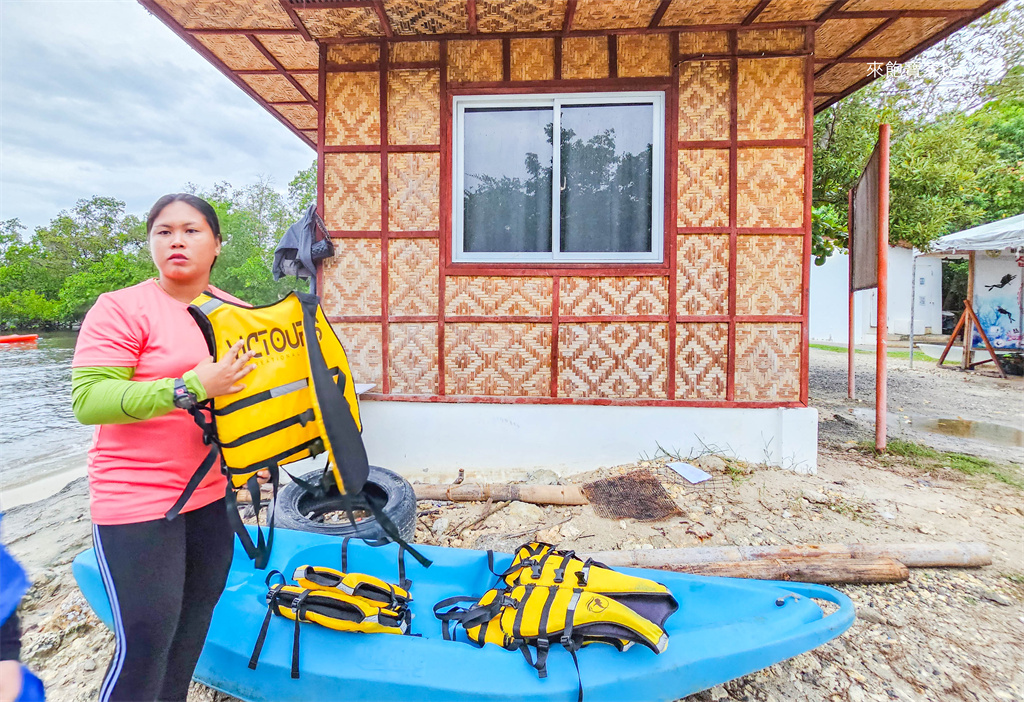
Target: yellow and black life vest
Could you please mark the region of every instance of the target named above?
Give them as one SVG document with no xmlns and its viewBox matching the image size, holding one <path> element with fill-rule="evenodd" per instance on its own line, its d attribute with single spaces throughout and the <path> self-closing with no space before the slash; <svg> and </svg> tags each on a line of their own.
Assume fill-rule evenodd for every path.
<svg viewBox="0 0 1024 702">
<path fill-rule="evenodd" d="M 541 678 L 546 677 L 546 660 L 552 643 L 560 644 L 569 651 L 579 672 L 576 652 L 584 646 L 595 643 L 610 644 L 623 651 L 637 642 L 657 653 L 664 651 L 669 641 L 663 623 L 679 606 L 664 584 L 619 573 L 590 560 L 580 562 L 571 551 L 557 551 L 551 545 L 533 542 L 518 549 L 512 565 L 499 575 L 499 584 L 479 598 L 460 596 L 447 598 L 434 606 L 435 616 L 441 620 L 443 638 L 453 640 L 458 626 L 462 627 L 470 641 L 480 646 L 489 643 L 511 650 L 519 650 Z M 493 573 L 493 553 L 488 556 Z M 580 680 L 579 695 L 581 701 L 583 686 Z M 536 649 L 536 659 L 531 654 L 531 647 Z"/>
<path fill-rule="evenodd" d="M 678 608 L 678 603 L 666 586 L 655 581 L 618 572 L 592 559 L 580 560 L 572 550 L 557 550 L 553 545 L 540 542 L 532 542 L 518 548 L 509 567 L 501 573 L 496 573 L 507 588 L 519 585 L 533 585 L 578 588 L 590 593 L 608 595 L 660 627 Z M 489 552 L 489 563 L 493 573 L 493 554 Z"/>
<path fill-rule="evenodd" d="M 298 585 L 289 585 L 280 571 L 269 572 L 266 581 L 269 587 L 266 597 L 268 608 L 247 667 L 255 671 L 267 635 L 271 619 L 275 615 L 294 621 L 291 672 L 291 678 L 299 678 L 298 662 L 299 658 L 300 624 L 310 622 L 336 631 L 406 635 L 410 633 L 411 616 L 407 606 L 411 598 L 406 591 L 399 588 L 407 597 L 403 603 L 391 605 L 374 598 L 347 593 L 333 587 L 324 589 L 306 586 L 300 581 Z M 364 574 L 350 573 L 348 579 L 358 591 L 360 581 L 373 582 L 374 586 L 383 581 Z M 319 572 L 330 569 L 304 565 L 303 569 Z"/>
<path fill-rule="evenodd" d="M 278 302 L 264 307 L 242 307 L 205 292 L 195 299 L 188 310 L 202 331 L 212 356 L 217 360 L 241 340 L 246 351 L 253 351 L 255 368 L 245 379 L 245 388 L 240 392 L 210 399 L 190 410 L 210 447 L 210 453 L 196 471 L 179 500 L 165 516 L 173 520 L 220 454 L 223 470 L 229 479 L 226 497 L 229 517 L 246 551 L 258 569 L 266 567 L 273 538 L 273 511 L 269 515 L 267 537 L 258 526 L 255 545 L 238 516 L 234 489 L 247 486 L 258 520 L 261 502 L 256 472 L 269 469 L 276 501 L 280 467 L 324 452 L 328 454 L 327 468 L 318 486 L 293 479 L 304 489 L 322 493 L 335 484 L 352 522 L 351 498 L 362 491 L 369 472 L 353 378 L 344 349 L 322 311 L 318 297 L 294 291 Z M 407 547 L 380 506 L 367 494 L 365 502 L 389 537 Z M 411 547 L 409 551 L 426 566 L 430 563 Z"/>
</svg>

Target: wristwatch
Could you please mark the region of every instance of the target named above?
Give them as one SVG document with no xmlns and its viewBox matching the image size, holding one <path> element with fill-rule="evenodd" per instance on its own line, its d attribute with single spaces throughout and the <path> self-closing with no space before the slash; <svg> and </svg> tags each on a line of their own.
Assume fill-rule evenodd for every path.
<svg viewBox="0 0 1024 702">
<path fill-rule="evenodd" d="M 174 380 L 173 393 L 173 402 L 176 407 L 187 410 L 193 408 L 197 403 L 197 396 L 189 390 L 183 378 L 177 378 Z"/>
</svg>

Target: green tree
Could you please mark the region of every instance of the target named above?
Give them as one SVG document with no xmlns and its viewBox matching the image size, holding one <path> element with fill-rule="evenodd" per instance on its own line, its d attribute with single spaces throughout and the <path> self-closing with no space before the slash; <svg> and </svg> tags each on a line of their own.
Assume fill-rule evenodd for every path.
<svg viewBox="0 0 1024 702">
<path fill-rule="evenodd" d="M 298 217 L 310 204 L 316 203 L 317 185 L 317 163 L 314 159 L 309 168 L 299 171 L 289 183 L 288 198 L 288 204 L 294 217 Z"/>
</svg>

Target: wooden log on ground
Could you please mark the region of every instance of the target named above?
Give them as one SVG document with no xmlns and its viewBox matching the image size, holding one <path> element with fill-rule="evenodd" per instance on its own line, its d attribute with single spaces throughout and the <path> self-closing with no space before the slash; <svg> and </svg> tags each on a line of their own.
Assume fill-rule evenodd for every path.
<svg viewBox="0 0 1024 702">
<path fill-rule="evenodd" d="M 757 560 L 678 564 L 663 565 L 660 569 L 693 574 L 742 578 L 807 582 L 823 584 L 862 584 L 902 582 L 908 579 L 909 573 L 907 566 L 891 558 L 857 558 L 814 557 L 776 558 Z"/>
<path fill-rule="evenodd" d="M 773 546 L 737 546 L 607 551 L 589 554 L 597 561 L 611 565 L 653 568 L 690 564 L 755 561 L 763 559 L 810 558 L 837 558 L 856 559 L 889 558 L 899 561 L 909 567 L 979 567 L 992 564 L 992 559 L 985 544 L 968 542 L 948 542 L 942 543 L 888 544 L 821 544 Z"/>
<path fill-rule="evenodd" d="M 578 485 L 561 486 L 557 485 L 471 484 L 464 483 L 459 485 L 414 484 L 417 500 L 453 501 L 461 502 L 466 501 L 519 501 L 537 504 L 568 505 L 584 505 L 589 503 Z"/>
</svg>

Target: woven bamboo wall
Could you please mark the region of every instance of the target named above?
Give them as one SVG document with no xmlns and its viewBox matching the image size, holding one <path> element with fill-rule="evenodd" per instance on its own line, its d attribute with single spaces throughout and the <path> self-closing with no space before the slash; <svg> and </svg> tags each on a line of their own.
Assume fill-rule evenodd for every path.
<svg viewBox="0 0 1024 702">
<path fill-rule="evenodd" d="M 565 400 L 678 401 L 689 403 L 800 403 L 803 399 L 803 279 L 805 268 L 805 57 L 772 55 L 803 49 L 803 31 L 753 29 L 732 33 L 718 31 L 601 36 L 385 42 L 330 46 L 328 56 L 323 205 L 339 254 L 324 267 L 324 306 L 337 328 L 362 348 L 351 353 L 359 381 L 376 382 L 384 394 L 463 397 L 494 396 Z M 668 114 L 668 184 L 677 199 L 667 205 L 666 260 L 649 273 L 634 265 L 626 275 L 616 265 L 546 269 L 534 267 L 451 264 L 447 243 L 451 224 L 445 209 L 451 134 L 444 112 L 453 91 L 472 92 L 480 82 L 522 93 L 524 81 L 560 81 L 570 90 L 608 90 L 661 89 L 678 114 Z M 477 2 L 478 32 L 499 31 L 519 11 L 534 4 Z M 577 2 L 577 17 L 596 26 L 613 25 L 623 8 L 595 0 Z M 668 10 L 703 18 L 701 5 L 673 1 Z M 718 17 L 758 3 L 737 0 L 715 8 Z M 631 3 L 628 12 L 656 11 L 659 1 Z M 529 20 L 541 24 L 552 20 L 541 12 Z M 453 3 L 451 22 L 464 21 Z M 673 66 L 673 49 L 682 60 Z"/>
<path fill-rule="evenodd" d="M 381 325 L 377 323 L 331 323 L 346 352 L 355 383 L 371 383 L 375 385 L 374 391 L 380 392 L 383 386 Z"/>
</svg>

